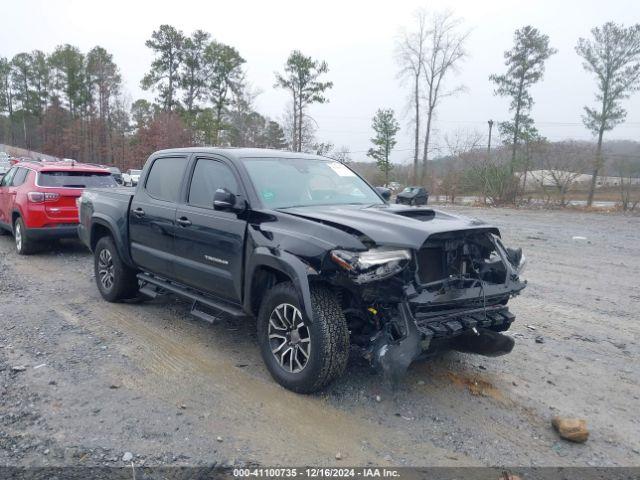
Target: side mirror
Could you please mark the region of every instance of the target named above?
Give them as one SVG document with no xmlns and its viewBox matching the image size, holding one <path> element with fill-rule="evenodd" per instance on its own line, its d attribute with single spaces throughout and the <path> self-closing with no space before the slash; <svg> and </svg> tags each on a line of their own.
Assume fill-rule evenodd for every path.
<svg viewBox="0 0 640 480">
<path fill-rule="evenodd" d="M 381 196 L 384 200 L 389 201 L 391 197 L 391 193 L 390 189 L 383 187 L 375 187 L 377 191 Z"/>
<path fill-rule="evenodd" d="M 215 192 L 213 205 L 215 210 L 230 211 L 238 211 L 239 209 L 236 204 L 236 196 L 232 193 L 225 189 L 217 189 Z"/>
</svg>

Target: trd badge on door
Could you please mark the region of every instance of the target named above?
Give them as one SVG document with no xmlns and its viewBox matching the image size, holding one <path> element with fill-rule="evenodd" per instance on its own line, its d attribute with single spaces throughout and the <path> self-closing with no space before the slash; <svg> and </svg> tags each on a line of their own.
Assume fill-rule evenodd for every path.
<svg viewBox="0 0 640 480">
<path fill-rule="evenodd" d="M 207 255 L 205 255 L 204 258 L 208 261 L 224 265 L 228 265 L 230 263 L 226 260 L 220 259 L 221 258 L 214 257 Z"/>
</svg>

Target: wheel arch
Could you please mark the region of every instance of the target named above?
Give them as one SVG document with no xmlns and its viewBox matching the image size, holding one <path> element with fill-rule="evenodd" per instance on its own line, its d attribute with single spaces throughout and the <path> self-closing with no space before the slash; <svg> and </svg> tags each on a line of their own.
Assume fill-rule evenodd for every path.
<svg viewBox="0 0 640 480">
<path fill-rule="evenodd" d="M 24 218 L 21 212 L 17 209 L 13 209 L 12 211 L 11 218 L 11 226 L 13 230 L 15 228 L 15 224 L 18 218 Z"/>
<path fill-rule="evenodd" d="M 309 277 L 317 275 L 316 271 L 297 257 L 287 252 L 279 251 L 276 256 L 267 247 L 258 247 L 251 256 L 251 260 L 247 265 L 247 274 L 245 278 L 245 287 L 244 308 L 246 312 L 257 315 L 261 302 L 269 288 L 278 283 L 289 281 L 293 284 L 297 292 L 301 308 L 308 319 L 313 320 Z"/>
<path fill-rule="evenodd" d="M 117 234 L 119 230 L 112 220 L 106 217 L 98 216 L 93 216 L 91 223 L 91 228 L 89 242 L 92 253 L 101 237 L 110 236 L 113 240 L 119 255 L 125 264 L 132 267 L 134 266 L 128 250 L 123 243 L 121 236 Z"/>
</svg>

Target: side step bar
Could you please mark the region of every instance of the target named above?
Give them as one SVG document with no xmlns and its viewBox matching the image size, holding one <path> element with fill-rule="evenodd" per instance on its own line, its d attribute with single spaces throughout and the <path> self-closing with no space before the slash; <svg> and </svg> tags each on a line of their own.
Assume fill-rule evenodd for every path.
<svg viewBox="0 0 640 480">
<path fill-rule="evenodd" d="M 204 321 L 214 324 L 218 323 L 219 317 L 214 314 L 209 313 L 202 310 L 202 307 L 199 306 L 197 301 L 194 301 L 192 305 L 190 313 L 197 318 Z"/>
<path fill-rule="evenodd" d="M 212 322 L 215 320 L 215 316 L 201 310 L 197 304 L 200 304 L 212 310 L 226 314 L 235 318 L 245 318 L 247 316 L 243 310 L 236 306 L 204 295 L 191 288 L 181 286 L 145 273 L 141 273 L 136 276 L 144 284 L 140 292 L 153 298 L 157 297 L 158 293 L 144 283 L 150 284 L 159 289 L 164 290 L 193 301 L 192 309 L 191 313 L 195 316 L 204 320 Z"/>
<path fill-rule="evenodd" d="M 144 284 L 144 286 L 139 289 L 139 293 L 143 294 L 152 299 L 154 299 L 158 297 L 162 294 L 157 287 L 148 284 Z"/>
</svg>

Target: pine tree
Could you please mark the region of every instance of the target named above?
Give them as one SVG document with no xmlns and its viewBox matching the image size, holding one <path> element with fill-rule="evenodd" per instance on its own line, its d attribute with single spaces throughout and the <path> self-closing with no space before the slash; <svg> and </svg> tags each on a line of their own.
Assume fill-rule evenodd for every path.
<svg viewBox="0 0 640 480">
<path fill-rule="evenodd" d="M 224 115 L 233 99 L 233 95 L 239 95 L 244 85 L 244 74 L 242 67 L 245 61 L 235 48 L 213 40 L 206 48 L 204 52 L 204 60 L 206 71 L 206 90 L 210 101 L 212 102 L 215 120 L 212 141 L 213 145 L 218 145 L 220 140 L 220 133 L 224 128 Z"/>
<path fill-rule="evenodd" d="M 182 51 L 183 60 L 180 73 L 180 85 L 184 91 L 183 99 L 186 112 L 190 115 L 198 108 L 197 102 L 202 99 L 205 93 L 206 81 L 206 68 L 204 56 L 205 50 L 210 40 L 210 34 L 201 30 L 197 30 L 189 37 L 184 40 Z"/>
<path fill-rule="evenodd" d="M 389 173 L 393 167 L 389 159 L 390 154 L 396 144 L 396 135 L 400 128 L 394 116 L 394 111 L 390 109 L 379 109 L 373 118 L 372 123 L 372 127 L 376 134 L 371 140 L 375 147 L 370 149 L 366 155 L 376 160 L 378 168 L 383 174 L 385 179 L 385 185 L 389 184 Z"/>
<path fill-rule="evenodd" d="M 142 79 L 141 87 L 146 90 L 152 89 L 158 91 L 159 95 L 158 100 L 162 104 L 164 112 L 171 112 L 178 104 L 176 91 L 179 87 L 180 79 L 179 71 L 183 60 L 183 46 L 185 39 L 184 34 L 171 25 L 161 25 L 158 30 L 154 31 L 150 39 L 145 42 L 146 46 L 154 51 L 155 57 L 150 70 Z"/>
<path fill-rule="evenodd" d="M 596 74 L 598 90 L 595 98 L 600 104 L 595 108 L 585 107 L 583 118 L 584 125 L 597 136 L 597 147 L 587 205 L 592 205 L 598 173 L 603 165 L 602 152 L 603 134 L 624 121 L 627 112 L 621 107 L 621 100 L 628 98 L 631 93 L 640 89 L 640 23 L 627 28 L 608 21 L 604 26 L 592 29 L 592 39 L 580 38 L 575 50 L 584 60 L 583 65 L 586 71 Z"/>
<path fill-rule="evenodd" d="M 523 126 L 533 104 L 533 100 L 529 89 L 543 78 L 546 60 L 558 51 L 549 46 L 549 38 L 530 25 L 515 31 L 514 38 L 514 48 L 504 53 L 507 72 L 501 75 L 491 75 L 489 80 L 496 84 L 495 93 L 500 96 L 511 97 L 510 109 L 514 115 L 510 125 L 505 125 L 501 130 L 510 132 L 511 156 L 511 161 L 509 165 L 509 170 L 512 175 L 515 168 L 518 146 L 522 138 L 521 133 Z"/>
<path fill-rule="evenodd" d="M 285 75 L 276 73 L 276 88 L 282 88 L 291 91 L 293 102 L 293 131 L 292 146 L 294 151 L 302 151 L 303 141 L 303 130 L 305 110 L 308 105 L 315 103 L 327 103 L 328 99 L 324 96 L 325 92 L 333 86 L 333 82 L 328 82 L 319 81 L 319 77 L 328 72 L 327 62 L 314 60 L 310 57 L 303 55 L 300 51 L 296 50 L 290 54 L 285 65 Z"/>
</svg>

